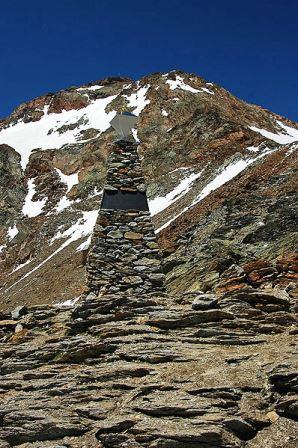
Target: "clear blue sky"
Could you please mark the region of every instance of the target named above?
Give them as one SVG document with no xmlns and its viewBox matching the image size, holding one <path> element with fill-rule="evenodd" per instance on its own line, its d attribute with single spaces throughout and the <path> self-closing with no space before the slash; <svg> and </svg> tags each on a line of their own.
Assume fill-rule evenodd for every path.
<svg viewBox="0 0 298 448">
<path fill-rule="evenodd" d="M 175 68 L 196 73 L 223 86 L 242 99 L 255 103 L 298 121 L 298 0 L 172 0 L 113 0 L 52 0 L 45 2 L 38 0 L 8 0 L 1 2 L 0 21 L 0 54 L 1 60 L 0 81 L 0 117 L 6 116 L 20 103 L 50 91 L 54 91 L 74 85 L 78 85 L 111 75 L 124 75 L 136 79 L 143 75 L 158 71 L 168 71 Z"/>
</svg>

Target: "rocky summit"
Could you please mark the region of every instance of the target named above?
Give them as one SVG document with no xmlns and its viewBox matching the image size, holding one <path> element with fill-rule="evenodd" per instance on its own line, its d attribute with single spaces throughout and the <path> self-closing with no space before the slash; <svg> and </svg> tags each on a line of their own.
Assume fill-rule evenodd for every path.
<svg viewBox="0 0 298 448">
<path fill-rule="evenodd" d="M 135 81 L 117 76 L 42 96 L 20 106 L 8 117 L 0 121 L 0 448 L 297 448 L 297 398 L 297 289 L 296 214 L 298 124 L 262 108 L 237 99 L 223 88 L 194 74 L 174 71 L 164 74 L 156 73 Z M 133 130 L 134 142 L 120 144 L 109 122 L 123 109 L 138 116 L 137 128 Z M 132 200 L 143 206 L 119 207 L 119 202 Z"/>
</svg>

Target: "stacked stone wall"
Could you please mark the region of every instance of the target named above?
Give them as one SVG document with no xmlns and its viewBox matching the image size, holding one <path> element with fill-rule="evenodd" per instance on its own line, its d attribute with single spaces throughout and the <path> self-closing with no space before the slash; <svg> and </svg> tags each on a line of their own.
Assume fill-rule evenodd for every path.
<svg viewBox="0 0 298 448">
<path fill-rule="evenodd" d="M 161 266 L 161 257 L 156 240 L 149 212 L 110 210 L 101 210 L 94 232 L 92 249 L 90 250 L 87 267 L 88 277 L 87 277 L 89 289 L 94 292 L 117 293 L 123 291 L 131 293 L 142 293 L 163 290 L 164 275 Z"/>
<path fill-rule="evenodd" d="M 137 151 L 137 145 L 130 143 L 122 143 L 115 146 L 109 157 L 108 162 L 107 183 L 105 187 L 106 192 L 110 190 L 114 191 L 118 189 L 124 191 L 138 191 L 145 192 L 146 188 L 142 172 L 142 168 Z"/>
<path fill-rule="evenodd" d="M 86 267 L 87 271 L 87 286 L 89 291 L 98 294 L 117 294 L 123 292 L 130 294 L 164 293 L 164 275 L 162 271 L 162 259 L 155 236 L 154 229 L 149 211 L 130 209 L 126 210 L 101 208 L 94 231 Z M 107 179 L 104 195 L 109 191 L 115 194 L 119 191 L 134 194 L 138 192 L 145 193 L 145 185 L 136 145 L 131 143 L 117 144 L 109 157 Z"/>
</svg>

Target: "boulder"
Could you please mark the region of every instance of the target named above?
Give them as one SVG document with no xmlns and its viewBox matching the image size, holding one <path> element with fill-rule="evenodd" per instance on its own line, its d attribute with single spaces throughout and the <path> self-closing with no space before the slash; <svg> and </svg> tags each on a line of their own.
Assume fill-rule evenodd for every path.
<svg viewBox="0 0 298 448">
<path fill-rule="evenodd" d="M 11 313 L 11 314 L 12 319 L 18 319 L 23 316 L 27 314 L 27 307 L 25 306 L 17 306 Z"/>
<path fill-rule="evenodd" d="M 212 308 L 215 308 L 217 304 L 217 299 L 215 295 L 209 294 L 200 294 L 202 295 L 198 295 L 193 301 L 192 304 L 192 308 L 195 310 L 204 310 Z"/>
</svg>

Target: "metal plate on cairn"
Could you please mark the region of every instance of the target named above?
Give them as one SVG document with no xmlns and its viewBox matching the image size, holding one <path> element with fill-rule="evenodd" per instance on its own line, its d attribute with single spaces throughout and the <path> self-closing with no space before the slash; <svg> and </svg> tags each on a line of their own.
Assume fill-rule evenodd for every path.
<svg viewBox="0 0 298 448">
<path fill-rule="evenodd" d="M 119 190 L 117 191 L 109 191 L 105 190 L 104 193 L 101 206 L 101 209 L 126 210 L 149 211 L 146 193 L 137 191 L 133 192 L 127 192 Z"/>
<path fill-rule="evenodd" d="M 130 141 L 132 138 L 132 130 L 135 126 L 138 118 L 133 114 L 129 112 L 125 112 L 121 113 L 117 113 L 115 117 L 112 119 L 110 123 L 117 133 L 118 137 L 122 140 L 126 140 Z"/>
</svg>

